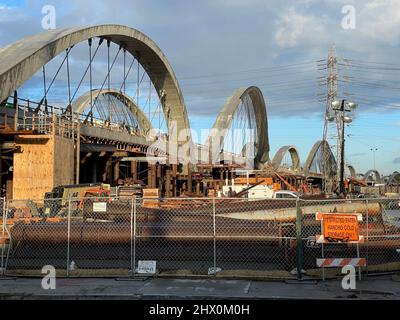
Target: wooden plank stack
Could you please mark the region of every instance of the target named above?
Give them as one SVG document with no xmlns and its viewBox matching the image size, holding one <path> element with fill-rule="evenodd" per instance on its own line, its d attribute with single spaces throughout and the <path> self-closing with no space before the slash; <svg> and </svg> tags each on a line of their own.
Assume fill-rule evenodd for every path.
<svg viewBox="0 0 400 320">
<path fill-rule="evenodd" d="M 143 207 L 152 208 L 158 208 L 159 206 L 159 202 L 160 194 L 159 189 L 143 189 Z"/>
<path fill-rule="evenodd" d="M 208 192 L 208 197 L 211 198 L 216 198 L 217 196 L 217 191 L 214 189 L 209 189 Z"/>
<path fill-rule="evenodd" d="M 135 197 L 140 198 L 143 196 L 143 189 L 141 185 L 139 184 L 135 184 L 137 185 L 127 186 L 123 186 L 119 187 L 118 196 L 121 198 L 131 198 Z"/>
<path fill-rule="evenodd" d="M 272 178 L 266 177 L 267 178 L 263 177 L 255 178 L 252 177 L 247 180 L 247 178 L 236 178 L 235 180 L 235 184 L 244 185 L 246 185 L 248 182 L 251 186 L 252 185 L 256 184 L 262 181 L 261 185 L 271 185 L 275 182 L 274 181 Z"/>
</svg>

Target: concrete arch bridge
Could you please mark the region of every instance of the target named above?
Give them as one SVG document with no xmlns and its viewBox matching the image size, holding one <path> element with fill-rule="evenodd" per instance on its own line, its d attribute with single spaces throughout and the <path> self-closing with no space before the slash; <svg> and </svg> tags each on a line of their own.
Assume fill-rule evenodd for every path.
<svg viewBox="0 0 400 320">
<path fill-rule="evenodd" d="M 100 182 L 119 185 L 129 178 L 133 184 L 143 183 L 149 188 L 158 188 L 165 196 L 175 196 L 185 193 L 200 195 L 206 189 L 218 190 L 226 179 L 232 176 L 235 169 L 251 168 L 267 172 L 266 168 L 301 179 L 314 179 L 333 178 L 338 167 L 328 144 L 320 141 L 315 144 L 303 166 L 296 146 L 284 146 L 270 159 L 267 108 L 262 91 L 254 86 L 237 89 L 221 109 L 205 145 L 193 143 L 188 114 L 180 86 L 170 63 L 155 42 L 138 30 L 119 25 L 99 25 L 49 31 L 28 37 L 0 49 L 0 137 L 2 141 L 0 165 L 2 192 L 8 199 L 42 198 L 44 193 L 59 185 Z M 86 63 L 76 68 L 74 56 L 84 60 L 86 55 Z M 26 90 L 33 83 L 40 84 L 34 92 Z M 28 186 L 25 182 L 28 177 L 32 182 Z M 179 140 L 172 139 L 179 132 Z"/>
</svg>

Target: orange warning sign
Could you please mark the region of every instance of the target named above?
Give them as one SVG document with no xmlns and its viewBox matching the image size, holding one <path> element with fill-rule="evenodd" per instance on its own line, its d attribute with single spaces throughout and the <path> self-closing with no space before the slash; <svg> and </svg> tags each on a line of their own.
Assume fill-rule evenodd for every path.
<svg viewBox="0 0 400 320">
<path fill-rule="evenodd" d="M 323 218 L 323 234 L 325 239 L 329 242 L 359 242 L 359 230 L 358 217 L 357 215 L 335 214 L 322 214 Z"/>
</svg>

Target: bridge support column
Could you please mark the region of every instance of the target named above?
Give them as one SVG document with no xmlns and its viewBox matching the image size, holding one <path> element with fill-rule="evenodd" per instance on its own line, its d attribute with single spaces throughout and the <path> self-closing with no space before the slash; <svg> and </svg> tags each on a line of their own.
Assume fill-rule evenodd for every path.
<svg viewBox="0 0 400 320">
<path fill-rule="evenodd" d="M 153 189 L 157 187 L 156 185 L 157 183 L 157 170 L 156 165 L 149 164 L 148 173 L 148 188 L 152 188 Z"/>
<path fill-rule="evenodd" d="M 112 153 L 110 156 L 109 154 L 105 165 L 105 171 L 103 175 L 103 182 L 108 183 L 106 184 L 111 184 L 113 179 L 113 175 L 112 160 Z"/>
<path fill-rule="evenodd" d="M 193 187 L 192 173 L 192 169 L 190 165 L 188 165 L 188 176 L 187 191 L 190 193 L 192 193 Z"/>
<path fill-rule="evenodd" d="M 137 173 L 137 163 L 136 161 L 132 161 L 131 164 L 131 175 L 134 180 L 137 181 L 138 178 Z"/>
<path fill-rule="evenodd" d="M 200 186 L 201 188 L 200 183 L 201 185 L 200 181 L 197 181 L 196 184 L 196 195 L 199 196 L 201 195 L 201 191 Z"/>
<path fill-rule="evenodd" d="M 158 166 L 154 165 L 152 167 L 152 188 L 157 188 L 157 167 Z"/>
<path fill-rule="evenodd" d="M 175 164 L 173 164 L 172 167 L 173 184 L 173 197 L 177 197 L 177 165 Z"/>
<path fill-rule="evenodd" d="M 118 159 L 115 163 L 114 168 L 114 185 L 118 185 L 118 183 L 120 176 L 120 163 Z"/>
<path fill-rule="evenodd" d="M 151 166 L 152 165 L 148 164 L 147 177 L 147 187 L 150 188 L 151 188 L 152 175 Z"/>
<path fill-rule="evenodd" d="M 159 164 L 157 164 L 157 186 L 160 190 L 161 193 L 162 187 L 162 182 L 163 184 L 162 177 L 162 166 Z"/>
<path fill-rule="evenodd" d="M 92 173 L 91 181 L 92 183 L 96 183 L 97 181 L 97 164 L 95 161 L 93 164 L 91 173 Z"/>
<path fill-rule="evenodd" d="M 171 171 L 169 166 L 167 166 L 166 171 L 166 180 L 165 185 L 166 193 L 166 197 L 170 197 L 171 195 Z"/>
</svg>

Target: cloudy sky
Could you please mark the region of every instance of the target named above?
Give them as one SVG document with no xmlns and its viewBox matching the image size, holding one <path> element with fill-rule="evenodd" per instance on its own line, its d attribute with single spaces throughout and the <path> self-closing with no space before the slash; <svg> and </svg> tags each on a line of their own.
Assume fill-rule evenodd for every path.
<svg viewBox="0 0 400 320">
<path fill-rule="evenodd" d="M 303 161 L 316 140 L 322 139 L 325 104 L 323 100 L 326 93 L 324 64 L 330 47 L 334 44 L 341 63 L 339 67 L 339 96 L 359 103 L 353 123 L 347 130 L 347 161 L 355 166 L 358 172 L 363 173 L 374 166 L 372 148 L 377 148 L 376 161 L 378 170 L 385 174 L 400 170 L 400 64 L 397 59 L 400 55 L 400 0 L 301 0 L 295 1 L 269 0 L 205 0 L 201 1 L 155 0 L 72 0 L 68 1 L 0 0 L 0 47 L 30 35 L 41 32 L 42 10 L 43 5 L 52 5 L 56 8 L 57 28 L 108 23 L 123 24 L 140 30 L 152 38 L 164 52 L 174 68 L 185 98 L 192 127 L 198 129 L 211 127 L 217 114 L 227 98 L 238 88 L 252 85 L 259 86 L 263 92 L 268 107 L 271 156 L 283 145 L 297 145 Z M 342 12 L 343 6 L 354 6 L 356 21 L 355 29 L 343 29 L 342 21 L 346 14 Z M 38 85 L 32 81 L 32 91 Z"/>
</svg>

